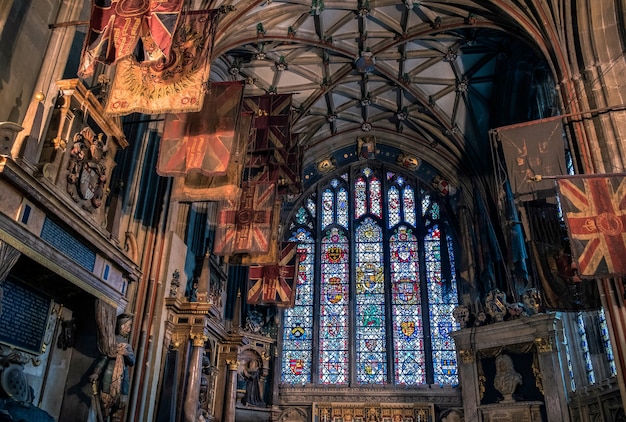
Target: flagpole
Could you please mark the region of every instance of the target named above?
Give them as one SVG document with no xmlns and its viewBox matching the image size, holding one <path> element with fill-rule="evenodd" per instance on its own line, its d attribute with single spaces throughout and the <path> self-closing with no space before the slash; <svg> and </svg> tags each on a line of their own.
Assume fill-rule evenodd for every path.
<svg viewBox="0 0 626 422">
<path fill-rule="evenodd" d="M 615 106 L 591 109 L 582 111 L 559 115 L 552 116 L 535 120 L 509 125 L 499 127 L 490 130 L 490 132 L 497 132 L 501 129 L 510 129 L 534 125 L 559 119 L 566 119 L 579 116 L 586 114 L 598 114 L 616 111 L 622 111 L 626 110 L 626 104 L 615 105 Z M 571 121 L 578 121 L 590 118 L 592 117 L 582 117 L 571 119 Z"/>
<path fill-rule="evenodd" d="M 530 181 L 539 182 L 543 180 L 552 179 L 556 180 L 559 179 L 572 179 L 595 178 L 618 177 L 626 177 L 626 172 L 622 172 L 620 173 L 601 173 L 585 174 L 563 175 L 549 175 L 551 176 L 536 175 L 531 178 Z"/>
</svg>

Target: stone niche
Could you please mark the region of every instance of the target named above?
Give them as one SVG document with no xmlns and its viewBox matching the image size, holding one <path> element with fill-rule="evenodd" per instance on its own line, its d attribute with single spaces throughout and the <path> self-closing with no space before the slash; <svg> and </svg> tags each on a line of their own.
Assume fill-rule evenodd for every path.
<svg viewBox="0 0 626 422">
<path fill-rule="evenodd" d="M 462 392 L 465 422 L 536 422 L 540 421 L 553 422 L 570 420 L 567 404 L 566 384 L 563 369 L 567 373 L 565 352 L 560 319 L 553 313 L 548 313 L 459 330 L 451 334 L 455 340 L 458 358 L 460 381 L 463 387 Z"/>
</svg>

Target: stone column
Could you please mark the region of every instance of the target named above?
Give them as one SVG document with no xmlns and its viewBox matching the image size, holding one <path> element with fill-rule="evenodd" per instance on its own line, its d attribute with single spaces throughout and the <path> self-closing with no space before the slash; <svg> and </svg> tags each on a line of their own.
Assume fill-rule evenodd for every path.
<svg viewBox="0 0 626 422">
<path fill-rule="evenodd" d="M 183 410 L 184 417 L 183 418 L 184 422 L 195 422 L 198 410 L 202 365 L 202 359 L 204 352 L 204 345 L 208 338 L 208 337 L 200 333 L 191 333 L 192 349 L 189 364 L 189 374 L 185 391 L 186 393 Z"/>
<path fill-rule="evenodd" d="M 476 360 L 476 354 L 475 350 L 468 349 L 458 350 L 458 360 L 459 380 L 463 387 L 461 390 L 464 409 L 464 422 L 479 422 L 478 413 L 478 405 L 481 401 L 480 392 L 480 381 L 477 369 Z"/>
<path fill-rule="evenodd" d="M 237 382 L 237 371 L 240 363 L 235 359 L 228 359 L 226 362 L 226 382 L 224 398 L 224 408 L 222 422 L 235 422 L 235 417 Z"/>
</svg>

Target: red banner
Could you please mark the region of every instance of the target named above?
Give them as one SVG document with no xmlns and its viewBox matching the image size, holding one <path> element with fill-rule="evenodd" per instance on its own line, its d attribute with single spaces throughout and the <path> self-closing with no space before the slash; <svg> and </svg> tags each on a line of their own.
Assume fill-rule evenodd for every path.
<svg viewBox="0 0 626 422">
<path fill-rule="evenodd" d="M 125 115 L 135 112 L 151 114 L 187 112 L 196 112 L 202 109 L 210 67 L 210 56 L 219 14 L 217 10 L 203 10 L 183 13 L 175 34 L 168 60 L 148 66 L 137 62 L 133 57 L 118 62 L 105 110 L 108 115 Z"/>
<path fill-rule="evenodd" d="M 251 114 L 241 114 L 236 132 L 236 140 L 230 154 L 230 160 L 224 175 L 212 176 L 206 176 L 199 172 L 191 172 L 183 176 L 175 177 L 173 185 L 171 199 L 175 201 L 184 202 L 213 201 L 231 200 L 235 201 L 239 199 L 241 191 L 240 186 L 244 162 L 246 158 L 247 146 L 251 135 L 250 126 L 252 119 Z"/>
<path fill-rule="evenodd" d="M 244 184 L 239 202 L 229 201 L 224 201 L 220 204 L 213 253 L 217 255 L 227 256 L 239 253 L 260 254 L 269 252 L 273 230 L 278 229 L 272 225 L 276 205 L 275 196 L 276 189 L 274 183 L 248 183 Z"/>
<path fill-rule="evenodd" d="M 92 76 L 96 62 L 110 64 L 135 53 L 137 46 L 141 45 L 140 57 L 136 58 L 141 62 L 156 62 L 169 57 L 173 34 L 176 28 L 181 9 L 183 4 L 183 0 L 164 0 L 160 1 L 142 0 L 93 0 L 89 27 L 81 57 L 81 62 L 78 72 L 79 76 L 84 78 Z"/>
<path fill-rule="evenodd" d="M 239 82 L 213 83 L 210 90 L 206 95 L 202 110 L 196 113 L 179 113 L 166 115 L 162 139 L 160 145 L 157 173 L 162 176 L 179 176 L 188 174 L 192 172 L 198 172 L 206 176 L 226 175 L 231 155 L 237 135 L 235 130 L 243 93 L 243 84 Z"/>
<path fill-rule="evenodd" d="M 591 177 L 559 179 L 558 186 L 563 214 L 568 228 L 572 252 L 578 266 L 578 274 L 584 278 L 593 278 L 626 275 L 626 178 L 607 175 L 606 177 Z"/>
<path fill-rule="evenodd" d="M 260 266 L 251 266 L 249 269 L 249 278 L 247 298 L 247 303 L 252 305 L 263 304 L 275 304 L 280 307 L 293 307 L 295 296 L 294 284 L 296 268 L 298 264 L 297 243 L 286 243 L 281 250 L 281 255 L 278 263 Z"/>
</svg>

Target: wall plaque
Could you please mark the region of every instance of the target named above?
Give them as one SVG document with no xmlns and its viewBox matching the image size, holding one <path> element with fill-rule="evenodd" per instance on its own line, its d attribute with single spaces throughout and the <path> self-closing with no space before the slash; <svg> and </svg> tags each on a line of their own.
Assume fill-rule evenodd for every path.
<svg viewBox="0 0 626 422">
<path fill-rule="evenodd" d="M 0 284 L 0 343 L 8 345 L 37 355 L 41 354 L 45 332 L 47 327 L 48 317 L 52 303 L 51 298 L 21 283 L 8 279 Z"/>
</svg>

